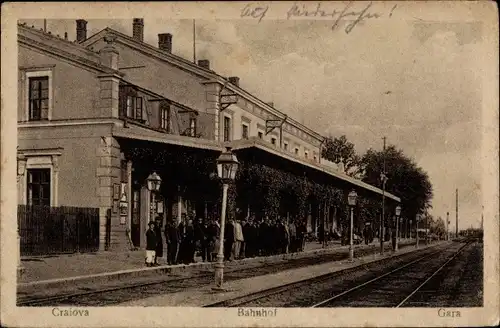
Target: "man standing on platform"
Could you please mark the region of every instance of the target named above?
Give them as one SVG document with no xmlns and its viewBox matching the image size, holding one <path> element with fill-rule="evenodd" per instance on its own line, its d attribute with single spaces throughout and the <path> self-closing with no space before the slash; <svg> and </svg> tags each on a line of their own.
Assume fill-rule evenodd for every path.
<svg viewBox="0 0 500 328">
<path fill-rule="evenodd" d="M 167 261 L 169 265 L 173 265 L 177 264 L 177 253 L 179 245 L 180 239 L 180 235 L 179 230 L 177 226 L 177 219 L 173 218 L 171 223 L 167 224 L 165 228 L 165 235 L 167 246 Z"/>
</svg>

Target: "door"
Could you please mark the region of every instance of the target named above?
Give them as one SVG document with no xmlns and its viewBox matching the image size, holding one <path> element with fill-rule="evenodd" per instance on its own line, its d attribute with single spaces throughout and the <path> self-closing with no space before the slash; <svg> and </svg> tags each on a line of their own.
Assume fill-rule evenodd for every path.
<svg viewBox="0 0 500 328">
<path fill-rule="evenodd" d="M 141 233 L 140 224 L 140 190 L 133 189 L 132 194 L 132 207 L 131 211 L 132 215 L 131 221 L 131 236 L 132 242 L 135 247 L 140 247 L 140 237 Z"/>
</svg>

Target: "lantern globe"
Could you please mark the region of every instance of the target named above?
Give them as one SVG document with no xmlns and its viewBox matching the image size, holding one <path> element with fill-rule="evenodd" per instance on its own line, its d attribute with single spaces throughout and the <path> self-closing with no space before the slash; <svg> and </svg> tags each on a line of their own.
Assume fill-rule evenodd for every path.
<svg viewBox="0 0 500 328">
<path fill-rule="evenodd" d="M 231 181 L 235 179 L 239 163 L 235 154 L 232 152 L 230 147 L 227 147 L 225 152 L 221 153 L 221 154 L 217 160 L 217 172 L 220 179 L 224 181 Z"/>
<path fill-rule="evenodd" d="M 356 205 L 357 197 L 358 196 L 356 192 L 356 191 L 352 190 L 348 195 L 348 205 L 350 206 L 354 206 Z"/>
<path fill-rule="evenodd" d="M 398 216 L 399 217 L 401 213 L 401 206 L 398 205 L 395 209 L 395 213 L 397 217 Z"/>
<path fill-rule="evenodd" d="M 159 191 L 161 184 L 162 181 L 160 176 L 155 172 L 154 172 L 148 176 L 147 180 L 147 184 L 148 190 L 153 191 Z"/>
</svg>

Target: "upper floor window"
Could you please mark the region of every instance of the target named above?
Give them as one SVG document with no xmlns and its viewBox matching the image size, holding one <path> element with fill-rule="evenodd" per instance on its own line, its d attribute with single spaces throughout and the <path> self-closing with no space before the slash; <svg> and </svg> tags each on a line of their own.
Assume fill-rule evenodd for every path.
<svg viewBox="0 0 500 328">
<path fill-rule="evenodd" d="M 314 155 L 314 161 L 317 162 L 317 157 L 318 156 Z"/>
<path fill-rule="evenodd" d="M 274 145 L 275 147 L 276 143 L 276 138 L 272 137 L 271 140 L 272 145 Z"/>
<path fill-rule="evenodd" d="M 288 150 L 288 143 L 284 143 L 284 150 Z"/>
<path fill-rule="evenodd" d="M 298 155 L 299 153 L 299 149 L 297 148 L 295 148 L 295 154 Z"/>
<path fill-rule="evenodd" d="M 308 157 L 308 153 L 309 152 L 305 151 L 304 155 L 307 160 Z"/>
<path fill-rule="evenodd" d="M 190 118 L 189 125 L 189 136 L 194 137 L 196 137 L 196 134 L 197 122 L 196 118 Z"/>
<path fill-rule="evenodd" d="M 248 139 L 249 135 L 249 126 L 245 124 L 242 124 L 242 139 Z"/>
<path fill-rule="evenodd" d="M 50 169 L 27 169 L 27 197 L 28 205 L 43 205 L 50 206 L 51 194 L 51 174 Z"/>
<path fill-rule="evenodd" d="M 49 76 L 38 76 L 36 77 L 29 77 L 29 120 L 47 120 L 49 117 Z"/>
<path fill-rule="evenodd" d="M 258 134 L 258 138 L 263 139 L 263 133 L 259 131 Z"/>
<path fill-rule="evenodd" d="M 122 107 L 122 115 L 127 117 L 128 118 L 138 120 L 143 120 L 143 98 L 132 95 L 127 95 L 126 98 L 125 102 L 122 106 L 124 106 L 124 108 Z"/>
<path fill-rule="evenodd" d="M 230 141 L 231 122 L 231 118 L 226 116 L 225 115 L 224 120 L 223 141 Z"/>
<path fill-rule="evenodd" d="M 160 107 L 160 127 L 168 132 L 170 132 L 171 111 L 170 106 L 169 104 L 161 104 Z"/>
</svg>

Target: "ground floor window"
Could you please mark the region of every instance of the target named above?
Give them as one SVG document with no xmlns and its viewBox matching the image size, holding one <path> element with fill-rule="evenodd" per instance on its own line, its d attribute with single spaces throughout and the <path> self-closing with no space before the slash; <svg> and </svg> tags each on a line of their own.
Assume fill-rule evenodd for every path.
<svg viewBox="0 0 500 328">
<path fill-rule="evenodd" d="M 50 206 L 50 201 L 51 197 L 50 193 L 51 189 L 51 174 L 50 169 L 27 169 L 27 195 L 28 205 L 43 205 Z"/>
</svg>

